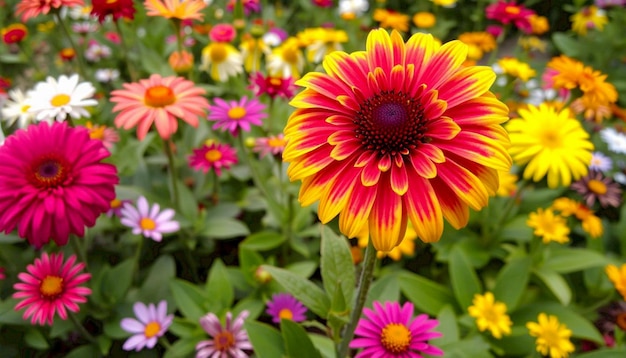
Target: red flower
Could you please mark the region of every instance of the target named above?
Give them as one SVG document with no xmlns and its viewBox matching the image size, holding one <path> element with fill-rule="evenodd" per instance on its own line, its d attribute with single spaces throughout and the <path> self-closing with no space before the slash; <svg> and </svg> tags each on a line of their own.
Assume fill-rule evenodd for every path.
<svg viewBox="0 0 626 358">
<path fill-rule="evenodd" d="M 92 8 L 91 15 L 97 16 L 100 23 L 104 21 L 107 15 L 112 15 L 115 21 L 121 18 L 125 18 L 131 20 L 134 18 L 135 9 L 132 0 L 92 0 Z"/>
</svg>

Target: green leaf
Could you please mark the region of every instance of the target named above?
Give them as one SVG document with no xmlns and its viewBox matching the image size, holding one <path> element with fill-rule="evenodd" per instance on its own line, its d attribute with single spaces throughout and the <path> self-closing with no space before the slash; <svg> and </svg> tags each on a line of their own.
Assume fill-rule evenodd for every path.
<svg viewBox="0 0 626 358">
<path fill-rule="evenodd" d="M 163 299 L 170 297 L 171 293 L 168 285 L 163 284 L 176 276 L 176 265 L 174 259 L 169 255 L 162 255 L 153 263 L 145 280 L 138 293 L 141 300 L 145 302 L 150 302 L 156 298 Z"/>
<path fill-rule="evenodd" d="M 283 357 L 285 356 L 284 343 L 280 332 L 272 326 L 255 321 L 246 321 L 244 325 L 245 328 L 256 355 L 260 358 L 270 358 Z"/>
<path fill-rule="evenodd" d="M 184 216 L 191 221 L 195 220 L 198 214 L 198 204 L 195 197 L 189 188 L 180 180 L 176 180 L 176 183 L 178 191 L 180 204 L 180 213 Z"/>
<path fill-rule="evenodd" d="M 434 316 L 438 314 L 441 309 L 446 305 L 456 306 L 456 302 L 453 296 L 447 288 L 435 282 L 415 274 L 408 272 L 402 272 L 398 277 L 402 293 L 420 310 Z"/>
<path fill-rule="evenodd" d="M 369 290 L 365 306 L 368 307 L 373 307 L 373 301 L 377 301 L 382 302 L 389 301 L 393 302 L 395 301 L 399 301 L 400 295 L 400 286 L 398 280 L 398 275 L 394 273 L 389 273 L 380 277 L 380 278 L 373 282 Z"/>
<path fill-rule="evenodd" d="M 601 349 L 586 353 L 577 355 L 577 358 L 615 358 L 622 357 L 626 356 L 626 348 L 607 348 L 605 349 Z"/>
<path fill-rule="evenodd" d="M 286 270 L 297 275 L 301 277 L 306 278 L 310 277 L 317 269 L 317 263 L 312 261 L 300 261 L 286 266 L 285 269 Z"/>
<path fill-rule="evenodd" d="M 129 258 L 109 270 L 107 270 L 101 282 L 101 293 L 107 302 L 113 304 L 119 302 L 126 294 L 131 285 L 132 281 L 135 262 L 133 258 Z"/>
<path fill-rule="evenodd" d="M 255 277 L 256 270 L 261 266 L 264 262 L 263 256 L 256 252 L 250 249 L 240 246 L 239 247 L 239 267 L 241 271 L 248 283 L 258 285 L 258 282 Z"/>
<path fill-rule="evenodd" d="M 241 312 L 245 310 L 249 312 L 248 319 L 256 319 L 262 314 L 265 309 L 266 304 L 261 299 L 251 296 L 242 299 L 238 301 L 236 305 L 232 309 L 233 315 L 237 315 L 241 313 Z"/>
<path fill-rule="evenodd" d="M 586 51 L 581 46 L 580 42 L 573 37 L 561 32 L 557 32 L 553 34 L 552 39 L 556 47 L 564 54 L 570 57 L 579 57 L 582 51 Z"/>
<path fill-rule="evenodd" d="M 286 241 L 286 237 L 279 233 L 272 231 L 260 231 L 248 236 L 247 238 L 240 243 L 240 248 L 244 248 L 249 249 L 255 251 L 265 251 L 273 249 L 278 247 Z"/>
<path fill-rule="evenodd" d="M 246 236 L 250 234 L 249 229 L 240 221 L 234 219 L 224 218 L 211 218 L 206 221 L 204 230 L 202 230 L 201 234 L 206 237 L 218 239 L 226 239 Z"/>
<path fill-rule="evenodd" d="M 465 310 L 470 306 L 471 306 L 474 295 L 482 292 L 481 284 L 469 260 L 463 251 L 458 247 L 454 247 L 450 254 L 449 267 L 452 288 L 455 296 L 461 307 Z"/>
<path fill-rule="evenodd" d="M 203 305 L 208 299 L 206 292 L 197 286 L 180 279 L 175 279 L 168 282 L 177 306 L 183 315 L 183 316 L 193 321 L 197 322 L 199 318 L 207 313 L 203 307 Z"/>
<path fill-rule="evenodd" d="M 457 322 L 457 318 L 454 311 L 453 306 L 447 305 L 442 308 L 437 317 L 439 324 L 436 328 L 436 332 L 441 332 L 443 335 L 439 338 L 433 339 L 432 343 L 437 346 L 441 346 L 455 342 L 459 340 L 459 330 Z"/>
<path fill-rule="evenodd" d="M 219 311 L 230 307 L 234 300 L 234 290 L 230 280 L 229 275 L 223 262 L 219 258 L 214 261 L 209 273 L 205 288 L 210 305 L 211 311 Z"/>
<path fill-rule="evenodd" d="M 0 324 L 26 325 L 30 325 L 30 321 L 23 319 L 23 310 L 17 311 L 14 309 L 16 305 L 19 301 L 10 297 L 5 300 L 0 302 Z"/>
<path fill-rule="evenodd" d="M 547 287 L 562 304 L 565 305 L 569 304 L 571 300 L 572 294 L 570 287 L 562 276 L 554 271 L 544 267 L 536 268 L 532 271 Z"/>
<path fill-rule="evenodd" d="M 477 335 L 460 341 L 454 342 L 444 346 L 439 346 L 444 351 L 444 357 L 449 358 L 490 358 L 494 357 L 489 352 L 490 346 L 482 336 Z"/>
<path fill-rule="evenodd" d="M 550 256 L 544 261 L 543 267 L 550 270 L 560 273 L 569 273 L 595 267 L 604 267 L 611 262 L 603 255 L 597 252 L 585 249 L 577 248 L 568 248 L 564 247 L 554 249 L 550 252 Z"/>
<path fill-rule="evenodd" d="M 569 308 L 554 302 L 536 302 L 532 304 L 519 309 L 511 314 L 511 320 L 514 322 L 522 322 L 524 323 L 533 321 L 536 322 L 540 313 L 544 313 L 557 316 L 560 322 L 566 325 L 572 332 L 573 337 L 590 340 L 603 345 L 604 340 L 602 336 L 590 321 Z"/>
<path fill-rule="evenodd" d="M 94 345 L 83 345 L 73 350 L 63 358 L 75 358 L 96 357 L 100 357 L 100 351 L 98 347 Z"/>
<path fill-rule="evenodd" d="M 336 358 L 336 350 L 334 342 L 329 338 L 327 336 L 323 336 L 318 334 L 309 334 L 309 338 L 310 338 L 313 344 L 319 351 L 324 358 Z"/>
<path fill-rule="evenodd" d="M 352 260 L 352 256 L 346 239 L 342 236 L 338 236 L 327 226 L 323 224 L 321 236 L 321 260 L 320 267 L 323 284 L 326 292 L 329 297 L 334 297 L 336 290 L 340 287 L 343 293 L 344 301 L 347 305 L 348 310 L 352 307 L 352 300 L 354 293 L 356 282 L 354 264 Z"/>
<path fill-rule="evenodd" d="M 286 352 L 289 357 L 310 358 L 322 358 L 320 352 L 316 349 L 304 328 L 298 324 L 290 320 L 283 319 L 280 324 L 283 338 L 285 344 Z"/>
<path fill-rule="evenodd" d="M 515 310 L 522 296 L 526 289 L 527 284 L 530 277 L 530 273 L 532 262 L 530 257 L 514 258 L 506 264 L 500 271 L 497 277 L 493 291 L 496 300 L 503 302 L 507 307 L 509 311 Z"/>
<path fill-rule="evenodd" d="M 322 289 L 310 281 L 286 270 L 269 266 L 261 266 L 272 275 L 272 277 L 290 293 L 299 300 L 313 312 L 321 317 L 326 317 L 330 308 L 330 300 Z"/>
<path fill-rule="evenodd" d="M 24 336 L 24 340 L 27 345 L 36 349 L 43 350 L 50 348 L 48 342 L 45 337 L 40 330 L 35 328 L 30 328 Z"/>
<path fill-rule="evenodd" d="M 195 350 L 195 347 L 200 340 L 200 337 L 194 337 L 192 338 L 183 338 L 176 341 L 165 353 L 164 358 L 177 358 L 190 356 Z"/>
</svg>

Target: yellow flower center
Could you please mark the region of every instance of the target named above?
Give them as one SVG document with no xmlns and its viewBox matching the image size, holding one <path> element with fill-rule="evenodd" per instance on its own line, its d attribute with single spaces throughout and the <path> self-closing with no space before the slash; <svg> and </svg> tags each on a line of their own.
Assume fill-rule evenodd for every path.
<svg viewBox="0 0 626 358">
<path fill-rule="evenodd" d="M 290 64 L 296 64 L 298 61 L 298 48 L 294 46 L 290 46 L 292 47 L 288 47 L 283 50 L 283 56 L 284 61 Z"/>
<path fill-rule="evenodd" d="M 142 230 L 153 230 L 156 228 L 156 224 L 154 220 L 153 220 L 149 218 L 146 217 L 142 218 L 139 224 Z"/>
<path fill-rule="evenodd" d="M 214 346 L 217 351 L 222 352 L 227 352 L 230 348 L 234 346 L 235 341 L 233 336 L 231 332 L 226 331 L 225 331 L 218 333 L 214 338 Z"/>
<path fill-rule="evenodd" d="M 53 298 L 62 293 L 63 289 L 63 278 L 56 276 L 52 275 L 48 275 L 43 278 L 40 285 L 39 290 L 42 295 L 47 298 Z"/>
<path fill-rule="evenodd" d="M 285 146 L 286 144 L 286 140 L 278 138 L 270 138 L 268 141 L 268 145 L 272 148 L 281 148 Z"/>
<path fill-rule="evenodd" d="M 110 205 L 111 208 L 117 208 L 121 207 L 122 203 L 123 202 L 119 199 L 115 198 L 116 199 L 111 200 Z"/>
<path fill-rule="evenodd" d="M 280 310 L 279 314 L 279 318 L 284 319 L 292 320 L 293 319 L 293 315 L 292 311 L 286 308 L 284 308 Z"/>
<path fill-rule="evenodd" d="M 516 15 L 520 13 L 520 8 L 516 6 L 507 6 L 505 9 L 505 13 L 509 14 L 510 15 Z"/>
<path fill-rule="evenodd" d="M 28 109 L 29 111 L 30 106 L 28 105 L 23 105 L 20 110 L 21 110 L 21 113 L 27 113 Z"/>
<path fill-rule="evenodd" d="M 228 114 L 227 112 L 229 118 L 234 120 L 238 120 L 242 118 L 246 115 L 247 111 L 244 108 L 237 106 L 228 110 Z"/>
<path fill-rule="evenodd" d="M 222 154 L 219 150 L 215 149 L 210 149 L 212 150 L 207 151 L 205 155 L 205 159 L 210 162 L 212 163 L 217 161 L 221 159 L 222 158 Z"/>
<path fill-rule="evenodd" d="M 272 77 L 269 79 L 269 83 L 274 86 L 277 87 L 281 86 L 282 84 L 282 78 Z"/>
<path fill-rule="evenodd" d="M 557 131 L 553 130 L 546 129 L 542 134 L 542 143 L 544 147 L 552 149 L 561 147 L 561 143 L 560 138 L 556 132 Z"/>
<path fill-rule="evenodd" d="M 394 324 L 389 324 L 383 328 L 381 335 L 381 343 L 384 348 L 389 352 L 397 354 L 398 353 L 403 353 L 407 351 L 410 345 L 411 339 L 411 333 L 405 325 L 401 324 L 393 323 Z"/>
<path fill-rule="evenodd" d="M 215 43 L 211 46 L 210 50 L 210 54 L 211 62 L 216 63 L 220 63 L 224 62 L 227 57 L 227 49 L 225 45 L 221 43 Z"/>
<path fill-rule="evenodd" d="M 593 179 L 588 181 L 587 185 L 589 190 L 598 195 L 602 195 L 606 194 L 607 190 L 607 188 L 606 184 L 599 180 L 598 180 Z"/>
<path fill-rule="evenodd" d="M 172 104 L 177 100 L 171 88 L 161 85 L 157 85 L 146 90 L 144 96 L 144 100 L 145 104 L 151 107 L 158 108 L 165 107 Z"/>
<path fill-rule="evenodd" d="M 69 103 L 71 99 L 67 94 L 57 94 L 50 100 L 50 104 L 55 107 L 60 107 L 65 105 Z"/>
<path fill-rule="evenodd" d="M 118 0 L 107 0 L 106 3 L 109 4 L 116 4 Z"/>
<path fill-rule="evenodd" d="M 93 127 L 89 129 L 89 135 L 91 139 L 102 140 L 104 139 L 104 134 L 106 127 L 102 126 L 96 126 L 98 127 Z"/>
<path fill-rule="evenodd" d="M 144 334 L 146 338 L 151 338 L 157 335 L 160 331 L 161 327 L 159 323 L 154 321 L 152 321 L 146 325 L 144 330 Z"/>
</svg>

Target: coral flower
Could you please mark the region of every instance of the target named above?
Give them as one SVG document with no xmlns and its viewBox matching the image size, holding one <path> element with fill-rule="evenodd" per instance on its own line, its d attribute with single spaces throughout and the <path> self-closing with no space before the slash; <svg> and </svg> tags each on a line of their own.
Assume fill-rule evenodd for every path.
<svg viewBox="0 0 626 358">
<path fill-rule="evenodd" d="M 414 318 L 414 307 L 412 303 L 408 302 L 401 306 L 398 302 L 385 302 L 384 306 L 375 300 L 373 310 L 367 308 L 363 310 L 365 318 L 361 318 L 355 331 L 356 338 L 350 342 L 350 348 L 365 348 L 357 354 L 355 358 L 386 357 L 422 357 L 422 354 L 441 356 L 443 352 L 427 342 L 432 339 L 441 337 L 441 333 L 431 330 L 438 325 L 438 320 L 429 319 L 427 315 L 421 314 Z"/>
<path fill-rule="evenodd" d="M 280 323 L 281 319 L 287 319 L 296 322 L 303 322 L 306 318 L 306 313 L 307 309 L 304 305 L 291 295 L 287 293 L 280 293 L 273 295 L 271 300 L 267 304 L 267 308 L 266 313 L 272 316 L 272 321 L 275 323 Z"/>
<path fill-rule="evenodd" d="M 268 116 L 264 111 L 266 106 L 256 99 L 249 99 L 245 96 L 237 101 L 226 101 L 220 98 L 215 98 L 215 104 L 210 107 L 210 112 L 208 116 L 208 121 L 216 121 L 212 128 L 217 129 L 228 130 L 234 137 L 238 134 L 240 130 L 247 132 L 251 130 L 251 125 L 262 126 L 262 120 Z"/>
<path fill-rule="evenodd" d="M 574 352 L 575 348 L 570 339 L 572 332 L 565 324 L 561 324 L 556 316 L 540 313 L 538 317 L 538 322 L 528 322 L 526 325 L 531 336 L 536 337 L 536 348 L 538 352 L 545 356 L 549 356 L 552 358 L 567 358 L 571 352 Z"/>
<path fill-rule="evenodd" d="M 504 335 L 510 335 L 512 323 L 509 316 L 506 313 L 507 308 L 504 303 L 496 301 L 492 292 L 486 292 L 484 295 L 476 294 L 473 299 L 472 303 L 473 305 L 468 308 L 468 312 L 472 317 L 476 318 L 476 323 L 480 331 L 489 330 L 495 339 L 500 339 Z"/>
<path fill-rule="evenodd" d="M 149 79 L 143 79 L 138 82 L 122 84 L 125 89 L 112 91 L 111 102 L 116 103 L 112 111 L 120 111 L 115 120 L 115 126 L 129 129 L 138 125 L 137 134 L 139 140 L 143 140 L 152 124 L 155 123 L 159 135 L 166 140 L 177 131 L 178 125 L 177 118 L 181 119 L 194 127 L 198 127 L 198 116 L 204 115 L 209 106 L 207 99 L 203 97 L 205 90 L 199 88 L 191 81 L 176 76 L 162 77 L 157 74 L 152 74 Z"/>
<path fill-rule="evenodd" d="M 19 282 L 14 285 L 15 293 L 12 298 L 23 299 L 16 305 L 15 310 L 27 308 L 23 316 L 25 320 L 31 317 L 31 324 L 52 325 L 55 314 L 58 313 L 59 317 L 64 320 L 68 317 L 67 310 L 74 312 L 79 312 L 78 303 L 83 303 L 87 301 L 86 296 L 91 294 L 91 289 L 80 286 L 91 278 L 90 273 L 79 273 L 85 267 L 84 263 L 75 264 L 77 256 L 73 255 L 64 262 L 63 253 L 49 255 L 44 252 L 40 258 L 35 259 L 34 263 L 27 266 L 27 272 L 18 273 Z"/>
<path fill-rule="evenodd" d="M 201 11 L 208 5 L 202 0 L 145 0 L 144 5 L 147 11 L 146 15 L 151 16 L 159 16 L 170 19 L 171 18 L 181 20 L 194 20 L 203 21 L 204 15 Z"/>
<path fill-rule="evenodd" d="M 218 318 L 215 314 L 210 313 L 200 318 L 200 326 L 206 331 L 213 339 L 200 341 L 196 346 L 196 358 L 217 358 L 225 358 L 229 357 L 244 358 L 249 356 L 242 350 L 252 350 L 252 346 L 244 327 L 244 322 L 250 312 L 243 310 L 233 321 L 232 312 L 226 313 L 226 321 L 223 327 Z"/>
<path fill-rule="evenodd" d="M 555 188 L 560 185 L 569 186 L 573 179 L 577 180 L 587 174 L 592 155 L 593 145 L 589 139 L 589 135 L 576 118 L 572 117 L 568 108 L 561 111 L 543 103 L 538 107 L 529 104 L 528 109 L 519 109 L 520 118 L 511 119 L 507 125 L 512 144 L 510 152 L 517 164 L 523 165 L 527 164 L 523 174 L 523 178 L 538 181 L 547 176 L 547 183 L 550 188 Z"/>
<path fill-rule="evenodd" d="M 59 245 L 65 245 L 71 233 L 83 237 L 85 226 L 92 227 L 99 215 L 106 212 L 115 196 L 114 186 L 118 183 L 117 170 L 113 165 L 100 162 L 109 156 L 101 141 L 90 139 L 88 129 L 68 127 L 64 122 L 50 125 L 42 121 L 39 125 L 31 125 L 25 130 L 19 130 L 9 137 L 0 149 L 0 230 L 8 233 L 17 227 L 19 236 L 25 238 L 36 247 L 41 247 L 51 239 Z"/>
<path fill-rule="evenodd" d="M 16 5 L 15 14 L 18 15 L 22 14 L 21 20 L 25 22 L 32 18 L 42 14 L 46 15 L 52 10 L 60 9 L 62 7 L 67 7 L 69 8 L 79 6 L 84 6 L 84 0 L 22 0 Z"/>
<path fill-rule="evenodd" d="M 222 144 L 211 141 L 206 143 L 200 148 L 193 150 L 193 154 L 189 158 L 189 165 L 197 171 L 201 171 L 206 174 L 210 169 L 214 170 L 217 176 L 221 176 L 221 169 L 228 169 L 238 161 L 236 153 L 234 149 L 226 144 Z"/>
<path fill-rule="evenodd" d="M 414 34 L 405 45 L 400 34 L 395 31 L 390 35 L 384 30 L 373 30 L 368 36 L 367 51 L 347 54 L 338 50 L 327 56 L 323 63 L 326 74 L 310 72 L 295 84 L 307 87 L 290 102 L 297 108 L 290 118 L 284 131 L 287 144 L 282 158 L 290 164 L 288 171 L 291 180 L 303 180 L 299 198 L 303 206 L 319 200 L 318 216 L 324 224 L 339 214 L 339 227 L 348 238 L 356 237 L 366 226 L 377 251 L 389 251 L 402 241 L 409 219 L 422 241 L 435 242 L 442 236 L 444 217 L 455 228 L 466 226 L 470 208 L 478 210 L 485 206 L 498 187 L 497 170 L 509 170 L 512 162 L 506 150 L 509 140 L 501 124 L 507 120 L 508 108 L 488 91 L 496 76 L 488 67 L 463 67 L 468 47 L 456 40 L 440 47 L 430 34 Z"/>
</svg>

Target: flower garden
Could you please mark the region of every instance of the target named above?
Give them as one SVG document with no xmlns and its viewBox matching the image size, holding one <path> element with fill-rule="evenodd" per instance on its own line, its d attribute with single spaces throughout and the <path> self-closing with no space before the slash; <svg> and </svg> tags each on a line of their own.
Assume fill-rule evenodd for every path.
<svg viewBox="0 0 626 358">
<path fill-rule="evenodd" d="M 489 357 L 614 358 L 626 356 L 626 94 L 626 0 L 521 1 L 489 0 L 0 0 L 0 356 L 5 357 L 193 357 L 204 358 Z"/>
</svg>

